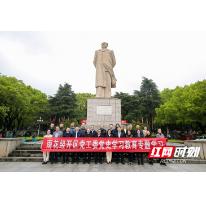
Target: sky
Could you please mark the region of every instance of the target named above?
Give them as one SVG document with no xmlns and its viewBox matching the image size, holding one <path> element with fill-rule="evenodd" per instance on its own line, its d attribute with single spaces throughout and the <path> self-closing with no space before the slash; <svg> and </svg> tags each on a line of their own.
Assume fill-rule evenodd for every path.
<svg viewBox="0 0 206 198">
<path fill-rule="evenodd" d="M 108 42 L 108 49 L 113 50 L 116 60 L 116 64 L 114 68 L 114 72 L 117 79 L 117 87 L 112 89 L 112 96 L 117 92 L 122 92 L 132 94 L 134 90 L 140 90 L 140 86 L 142 81 L 142 76 L 153 80 L 161 92 L 165 88 L 173 89 L 177 86 L 182 86 L 206 79 L 206 32 L 202 31 L 142 31 L 128 31 L 126 32 L 120 31 L 109 32 L 97 31 L 32 31 L 0 31 L 0 72 L 2 75 L 13 76 L 22 81 L 27 85 L 30 85 L 48 95 L 54 95 L 60 84 L 69 83 L 75 93 L 96 93 L 95 84 L 95 68 L 93 64 L 93 60 L 95 51 L 101 48 L 101 42 Z"/>
</svg>

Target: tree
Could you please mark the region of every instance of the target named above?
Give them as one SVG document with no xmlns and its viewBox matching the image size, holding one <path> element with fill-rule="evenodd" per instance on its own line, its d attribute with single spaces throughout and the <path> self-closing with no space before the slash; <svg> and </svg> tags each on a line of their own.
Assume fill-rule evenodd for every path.
<svg viewBox="0 0 206 198">
<path fill-rule="evenodd" d="M 39 113 L 44 111 L 47 108 L 48 104 L 47 98 L 46 94 L 42 93 L 38 90 L 34 89 L 30 86 L 26 86 L 21 80 L 18 80 L 14 77 L 9 77 L 1 75 L 0 76 L 0 122 L 3 128 L 3 132 L 4 131 L 16 128 L 14 127 L 21 128 L 25 127 L 27 126 L 37 118 Z"/>
<path fill-rule="evenodd" d="M 161 100 L 159 91 L 156 84 L 154 83 L 152 79 L 147 79 L 146 77 L 142 77 L 143 79 L 141 84 L 140 91 L 135 90 L 134 93 L 134 95 L 139 97 L 140 102 L 140 106 L 139 106 L 141 113 L 143 117 L 148 119 L 148 123 L 150 126 L 151 129 L 152 127 L 152 118 L 154 118 L 156 114 L 155 110 L 158 106 L 159 108 L 160 102 Z"/>
<path fill-rule="evenodd" d="M 127 120 L 127 122 L 132 122 L 133 119 L 136 118 L 140 117 L 141 112 L 140 111 L 139 104 L 140 106 L 140 101 L 138 96 L 130 95 L 128 93 L 124 93 L 120 92 L 121 93 L 116 92 L 114 96 L 116 98 L 121 99 L 121 119 L 123 120 Z"/>
<path fill-rule="evenodd" d="M 189 86 L 187 85 L 183 87 L 178 87 L 178 86 L 167 95 L 170 95 L 166 97 L 166 92 L 164 92 L 164 94 L 163 105 L 160 105 L 160 108 L 156 108 L 157 117 L 155 118 L 155 122 L 160 124 L 162 125 L 168 122 L 172 124 L 178 124 L 182 126 L 182 130 L 188 129 L 191 125 L 196 125 L 200 128 L 203 133 L 205 133 L 206 125 L 206 80 L 202 80 L 204 81 L 199 81 L 194 84 L 192 84 Z"/>
<path fill-rule="evenodd" d="M 75 94 L 72 90 L 72 86 L 67 83 L 65 83 L 63 87 L 60 83 L 58 90 L 54 97 L 53 96 L 49 96 L 50 110 L 50 111 L 45 113 L 48 115 L 48 114 L 50 115 L 46 118 L 49 119 L 49 117 L 55 117 L 56 115 L 56 122 L 57 124 L 60 117 L 61 121 L 64 117 L 67 118 L 73 119 L 76 118 L 77 114 L 77 112 L 75 111 L 77 107 L 77 99 Z"/>
<path fill-rule="evenodd" d="M 76 102 L 77 106 L 76 110 L 77 112 L 77 120 L 79 120 L 86 119 L 87 117 L 87 99 L 95 97 L 96 96 L 90 93 L 78 93 L 77 95 L 76 93 L 77 104 Z"/>
</svg>

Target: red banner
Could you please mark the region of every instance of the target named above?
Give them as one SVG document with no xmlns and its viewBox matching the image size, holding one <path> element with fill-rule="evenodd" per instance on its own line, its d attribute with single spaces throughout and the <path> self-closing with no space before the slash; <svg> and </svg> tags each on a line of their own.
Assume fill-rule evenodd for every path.
<svg viewBox="0 0 206 198">
<path fill-rule="evenodd" d="M 127 121 L 125 120 L 121 120 L 121 124 L 127 124 Z"/>
<path fill-rule="evenodd" d="M 157 146 L 159 147 L 166 146 L 166 138 L 105 138 L 97 138 L 93 137 L 89 138 L 80 137 L 74 138 L 76 137 L 60 137 L 58 138 L 53 137 L 49 138 L 44 138 L 41 151 L 44 152 L 150 152 L 150 148 L 153 146 Z"/>
</svg>

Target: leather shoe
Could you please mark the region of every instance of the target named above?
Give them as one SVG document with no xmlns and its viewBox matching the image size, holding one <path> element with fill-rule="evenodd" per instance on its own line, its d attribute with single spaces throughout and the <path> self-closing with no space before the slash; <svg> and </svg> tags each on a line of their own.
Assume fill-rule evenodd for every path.
<svg viewBox="0 0 206 198">
<path fill-rule="evenodd" d="M 95 161 L 95 164 L 97 164 L 97 161 Z"/>
<path fill-rule="evenodd" d="M 100 164 L 102 164 L 102 161 L 99 161 Z"/>
<path fill-rule="evenodd" d="M 144 163 L 141 163 L 141 165 L 144 165 Z"/>
<path fill-rule="evenodd" d="M 61 164 L 64 164 L 65 162 L 63 160 Z"/>
<path fill-rule="evenodd" d="M 87 163 L 85 162 L 84 160 L 83 164 Z"/>
<path fill-rule="evenodd" d="M 56 164 L 59 162 L 55 161 Z"/>
<path fill-rule="evenodd" d="M 50 163 L 53 164 L 53 162 Z"/>
<path fill-rule="evenodd" d="M 45 162 L 41 163 L 44 164 L 45 164 Z"/>
<path fill-rule="evenodd" d="M 67 164 L 69 164 L 69 161 L 66 161 Z"/>
<path fill-rule="evenodd" d="M 88 163 L 89 164 L 90 164 L 89 160 Z"/>
<path fill-rule="evenodd" d="M 124 165 L 125 163 L 122 161 L 121 163 Z"/>
<path fill-rule="evenodd" d="M 77 164 L 79 164 L 78 160 L 76 163 Z"/>
<path fill-rule="evenodd" d="M 116 163 L 117 164 L 119 164 L 118 160 Z"/>
</svg>

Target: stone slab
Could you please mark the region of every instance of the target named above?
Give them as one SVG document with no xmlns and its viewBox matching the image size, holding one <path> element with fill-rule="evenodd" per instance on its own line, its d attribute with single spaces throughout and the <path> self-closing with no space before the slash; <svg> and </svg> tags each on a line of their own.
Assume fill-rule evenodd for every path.
<svg viewBox="0 0 206 198">
<path fill-rule="evenodd" d="M 14 150 L 23 143 L 23 139 L 19 138 L 1 138 L 0 141 L 0 157 L 8 157 L 9 154 L 12 153 L 13 149 Z"/>
<path fill-rule="evenodd" d="M 87 122 L 86 126 L 88 129 L 92 125 L 96 126 L 95 127 L 95 129 L 100 127 L 101 124 L 103 124 L 105 129 L 108 129 L 110 124 L 116 125 L 114 124 L 118 123 L 121 124 L 121 100 L 116 98 L 91 98 L 87 100 Z M 99 110 L 99 111 L 96 110 L 100 109 Z M 105 114 L 103 113 L 106 112 Z M 112 115 L 107 115 L 110 114 Z"/>
</svg>

